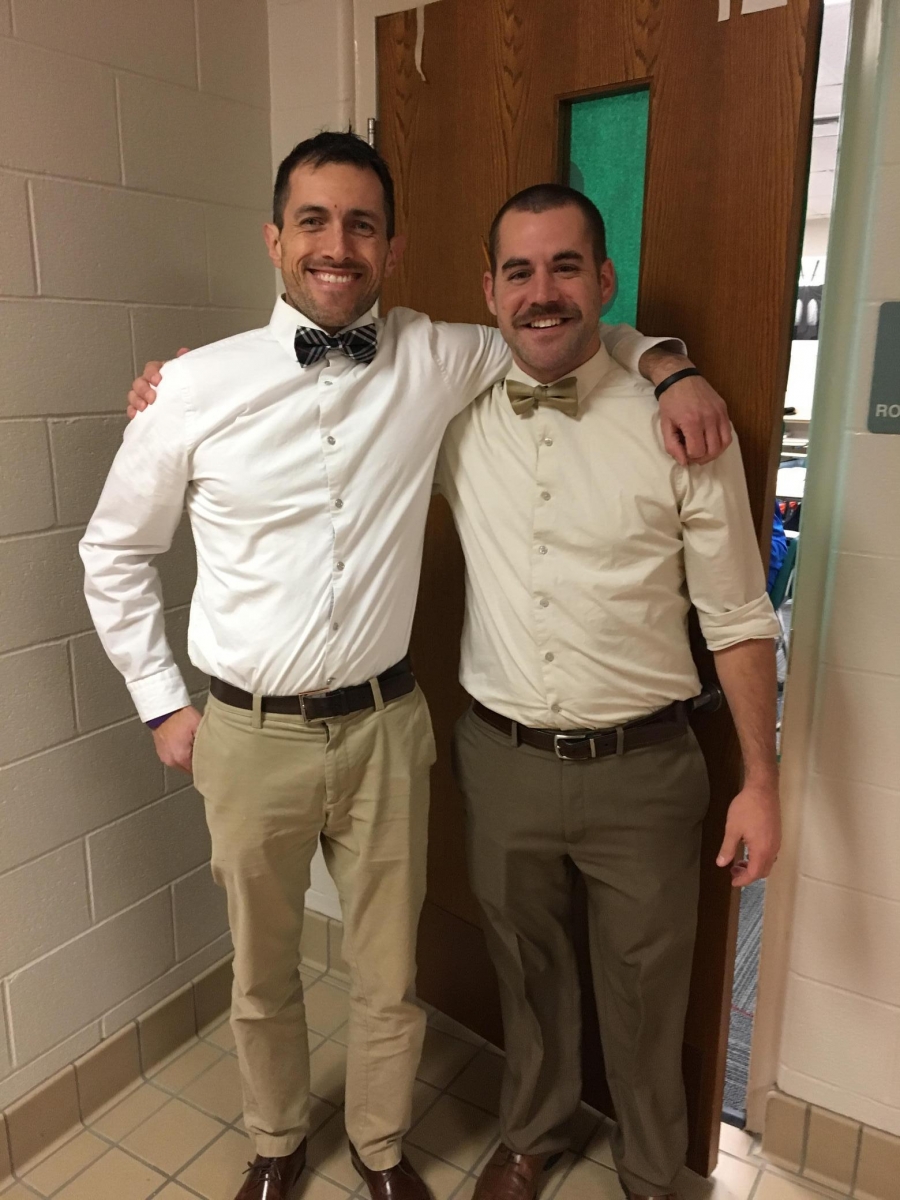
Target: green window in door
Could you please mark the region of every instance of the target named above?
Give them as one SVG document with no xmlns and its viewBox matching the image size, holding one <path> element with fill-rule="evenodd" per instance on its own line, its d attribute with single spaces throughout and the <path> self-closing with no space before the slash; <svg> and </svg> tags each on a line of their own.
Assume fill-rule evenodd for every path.
<svg viewBox="0 0 900 1200">
<path fill-rule="evenodd" d="M 568 183 L 588 196 L 599 208 L 605 219 L 609 254 L 618 270 L 618 292 L 605 316 L 606 321 L 636 323 L 646 167 L 649 106 L 649 86 L 568 101 L 563 116 L 568 130 Z"/>
</svg>

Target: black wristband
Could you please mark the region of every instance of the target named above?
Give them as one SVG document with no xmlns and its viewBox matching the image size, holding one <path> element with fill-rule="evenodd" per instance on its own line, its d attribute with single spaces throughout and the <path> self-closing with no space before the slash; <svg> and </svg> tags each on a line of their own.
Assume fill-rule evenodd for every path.
<svg viewBox="0 0 900 1200">
<path fill-rule="evenodd" d="M 700 370 L 693 366 L 678 371 L 667 377 L 659 384 L 654 389 L 657 400 L 659 400 L 662 394 L 670 387 L 684 378 L 692 376 L 701 376 Z"/>
</svg>

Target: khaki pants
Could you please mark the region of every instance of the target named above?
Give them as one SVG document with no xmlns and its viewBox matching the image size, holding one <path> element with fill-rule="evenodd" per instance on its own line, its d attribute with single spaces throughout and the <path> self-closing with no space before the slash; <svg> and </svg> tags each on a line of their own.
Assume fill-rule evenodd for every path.
<svg viewBox="0 0 900 1200">
<path fill-rule="evenodd" d="M 425 890 L 429 771 L 436 752 L 425 698 L 417 687 L 412 693 L 376 710 L 309 725 L 299 716 L 255 715 L 210 698 L 194 748 L 194 779 L 206 802 L 214 878 L 226 891 L 235 952 L 232 1020 L 243 1086 L 245 1123 L 259 1155 L 279 1156 L 291 1153 L 307 1134 L 309 1115 L 309 1059 L 302 984 L 299 974 L 300 943 L 310 863 L 319 840 L 340 895 L 344 925 L 343 951 L 351 976 L 345 1115 L 348 1134 L 367 1166 L 380 1171 L 399 1162 L 401 1141 L 410 1123 L 413 1085 L 424 1034 L 425 1016 L 414 1000 L 416 931 Z"/>
<path fill-rule="evenodd" d="M 607 1076 L 619 1124 L 612 1150 L 623 1182 L 639 1195 L 669 1193 L 687 1150 L 687 1126 L 681 1054 L 697 916 L 701 823 L 709 802 L 705 763 L 691 731 L 670 742 L 588 762 L 564 762 L 528 746 L 517 747 L 470 711 L 457 725 L 454 747 L 457 773 L 467 804 L 471 883 L 484 911 L 487 945 L 499 979 L 507 1055 L 501 1102 L 501 1131 L 504 1141 L 519 1153 L 550 1153 L 566 1147 L 568 1126 L 579 1105 L 581 1093 L 580 996 L 572 936 L 574 882 L 579 873 L 587 885 L 592 972 Z"/>
</svg>

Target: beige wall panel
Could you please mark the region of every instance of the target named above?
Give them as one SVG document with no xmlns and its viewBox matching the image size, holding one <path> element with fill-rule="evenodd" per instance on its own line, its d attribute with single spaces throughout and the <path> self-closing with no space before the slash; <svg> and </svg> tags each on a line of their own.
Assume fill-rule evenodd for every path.
<svg viewBox="0 0 900 1200">
<path fill-rule="evenodd" d="M 895 36 L 890 41 L 887 51 L 886 67 L 884 77 L 887 88 L 887 99 L 883 114 L 883 123 L 882 141 L 884 149 L 883 162 L 890 164 L 900 164 L 900 38 Z M 896 23 L 896 4 L 893 8 L 894 19 Z"/>
<path fill-rule="evenodd" d="M 885 1048 L 897 1045 L 898 1011 L 869 999 L 837 990 L 821 983 L 792 976 L 789 982 L 782 1060 L 786 1067 L 816 1078 L 821 1076 L 821 1063 L 829 1063 L 829 1082 L 840 1089 L 884 1101 L 890 1088 L 894 1057 Z"/>
<path fill-rule="evenodd" d="M 32 253 L 27 190 L 25 180 L 21 177 L 0 171 L 0 250 L 0 293 L 10 296 L 28 296 L 36 293 L 36 284 Z"/>
<path fill-rule="evenodd" d="M 900 933 L 900 904 L 893 900 L 876 897 L 828 883 L 800 878 L 794 923 L 795 935 L 793 967 L 799 975 L 896 1006 L 900 1006 Z"/>
<path fill-rule="evenodd" d="M 266 213 L 220 207 L 207 206 L 206 217 L 211 304 L 228 307 L 243 308 L 271 308 L 277 293 L 273 283 L 273 270 L 264 243 L 262 227 L 267 218 Z"/>
<path fill-rule="evenodd" d="M 101 920 L 130 905 L 209 860 L 211 849 L 202 798 L 191 788 L 187 788 L 122 819 L 88 837 L 90 872 L 96 919 Z"/>
<path fill-rule="evenodd" d="M 202 90 L 262 108 L 268 113 L 269 103 L 269 68 L 267 0 L 197 0 L 197 14 L 199 37 L 200 86 Z"/>
<path fill-rule="evenodd" d="M 53 526 L 55 519 L 48 439 L 46 427 L 43 421 L 8 421 L 0 425 L 0 536 L 36 531 Z"/>
<path fill-rule="evenodd" d="M 12 27 L 10 4 L 10 0 L 0 0 L 0 36 L 10 36 Z"/>
<path fill-rule="evenodd" d="M 97 1045 L 101 1039 L 100 1022 L 95 1022 L 23 1067 L 16 1069 L 0 1083 L 0 1107 L 7 1107 Z"/>
<path fill-rule="evenodd" d="M 897 603 L 900 596 L 900 557 L 881 557 L 844 553 L 836 556 L 832 601 L 832 614 L 823 660 L 835 667 L 900 675 L 900 616 Z M 895 471 L 900 476 L 900 456 Z M 895 525 L 899 509 L 892 514 Z"/>
<path fill-rule="evenodd" d="M 124 411 L 125 399 L 133 372 L 131 342 L 127 311 L 115 305 L 41 300 L 0 300 L 0 415 L 21 416 Z"/>
<path fill-rule="evenodd" d="M 323 130 L 333 130 L 339 126 L 337 107 L 333 94 L 324 93 L 319 100 L 276 110 L 272 115 L 272 157 L 276 168 L 298 142 Z"/>
<path fill-rule="evenodd" d="M 876 177 L 877 197 L 873 221 L 873 237 L 879 250 L 872 258 L 868 287 L 868 299 L 874 301 L 896 300 L 898 295 L 898 275 L 900 271 L 900 164 L 882 166 Z"/>
<path fill-rule="evenodd" d="M 336 95 L 341 49 L 339 42 L 340 26 L 335 17 L 334 0 L 303 0 L 303 3 L 274 3 L 269 5 L 269 48 L 271 83 L 271 105 L 273 112 L 309 103 L 311 97 Z"/>
<path fill-rule="evenodd" d="M 0 841 L 0 871 L 7 870 L 58 847 L 160 798 L 163 793 L 163 771 L 145 727 L 136 720 L 73 741 L 0 771 L 0 819 L 5 834 Z"/>
<path fill-rule="evenodd" d="M 91 925 L 83 844 L 78 841 L 0 877 L 0 911 L 3 915 L 3 937 L 0 941 L 0 976 L 8 975 L 86 930 Z"/>
<path fill-rule="evenodd" d="M 900 554 L 900 525 L 896 519 L 900 509 L 900 439 L 892 436 L 865 434 L 855 434 L 849 437 L 844 493 L 852 501 L 843 509 L 837 545 L 841 551 L 873 555 Z"/>
<path fill-rule="evenodd" d="M 79 729 L 84 732 L 96 729 L 134 715 L 134 706 L 122 676 L 109 660 L 96 634 L 88 633 L 71 640 L 72 667 Z M 208 678 L 190 664 L 186 648 L 189 611 L 184 608 L 166 614 L 166 629 L 169 642 L 190 691 L 200 690 L 208 685 Z M 177 787 L 184 786 L 184 776 L 178 773 Z"/>
<path fill-rule="evenodd" d="M 228 310 L 220 309 L 208 309 L 200 311 L 201 344 L 207 344 L 224 339 L 245 331 L 264 327 L 268 324 L 271 316 L 271 306 L 266 309 Z M 270 304 L 274 305 L 276 293 L 273 283 Z"/>
<path fill-rule="evenodd" d="M 188 958 L 228 930 L 227 904 L 224 890 L 214 883 L 209 866 L 205 865 L 174 885 L 175 936 L 178 960 Z"/>
<path fill-rule="evenodd" d="M 64 420 L 50 420 L 49 427 L 59 519 L 61 525 L 86 524 L 93 512 L 111 465 L 121 441 L 127 418 L 123 415 L 103 417 L 81 417 Z"/>
<path fill-rule="evenodd" d="M 113 72 L 102 66 L 11 40 L 0 41 L 0 112 L 22 114 L 17 120 L 6 117 L 0 124 L 0 163 L 17 168 L 117 184 L 121 178 Z"/>
<path fill-rule="evenodd" d="M 821 693 L 817 718 L 817 734 L 812 769 L 819 773 L 891 789 L 896 787 L 900 774 L 900 740 L 896 733 L 896 716 L 900 709 L 900 678 L 861 673 L 824 667 L 821 674 Z"/>
<path fill-rule="evenodd" d="M 134 374 L 142 373 L 146 361 L 165 360 L 174 356 L 181 347 L 193 349 L 203 344 L 200 321 L 201 313 L 197 309 L 181 308 L 150 308 L 138 307 L 131 310 L 134 350 Z"/>
<path fill-rule="evenodd" d="M 0 656 L 0 765 L 22 758 L 67 740 L 75 735 L 75 722 L 67 650 L 64 643 L 58 643 Z"/>
<path fill-rule="evenodd" d="M 157 303 L 203 304 L 207 297 L 206 266 L 202 207 L 190 202 L 49 179 L 32 181 L 42 292 L 48 296 Z"/>
<path fill-rule="evenodd" d="M 120 99 L 123 155 L 126 185 L 132 187 L 253 208 L 267 203 L 271 170 L 269 120 L 267 112 L 218 97 L 134 76 L 120 76 L 118 82 Z"/>
<path fill-rule="evenodd" d="M 193 0 L 155 0 L 151 3 L 123 3 L 119 0 L 53 0 L 25 0 L 17 5 L 16 21 L 19 38 L 87 58 L 190 86 L 196 84 L 196 51 Z"/>
<path fill-rule="evenodd" d="M 900 871 L 897 864 L 897 848 L 900 844 L 900 790 L 886 789 L 813 775 L 809 784 L 809 801 L 815 814 L 804 830 L 800 869 L 805 876 L 900 901 Z"/>
<path fill-rule="evenodd" d="M 0 577 L 4 582 L 0 595 L 0 652 L 15 649 L 86 630 L 91 624 L 83 593 L 83 572 L 77 552 L 78 530 L 34 535 L 0 543 Z"/>
<path fill-rule="evenodd" d="M 6 1022 L 5 1012 L 0 1011 L 0 1079 L 5 1078 L 12 1071 L 12 1066 Z M 5 1135 L 5 1129 L 0 1128 L 0 1134 Z"/>
<path fill-rule="evenodd" d="M 166 890 L 94 928 L 16 975 L 8 984 L 9 1004 L 18 1058 L 26 1063 L 95 1019 L 169 969 L 174 960 L 170 896 Z"/>
</svg>

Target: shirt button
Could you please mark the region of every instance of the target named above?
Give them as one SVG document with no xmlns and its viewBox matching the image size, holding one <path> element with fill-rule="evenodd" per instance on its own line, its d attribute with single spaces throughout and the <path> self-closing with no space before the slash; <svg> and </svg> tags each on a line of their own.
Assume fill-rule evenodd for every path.
<svg viewBox="0 0 900 1200">
<path fill-rule="evenodd" d="M 333 380 L 329 379 L 325 379 L 322 381 L 325 386 L 330 386 L 333 384 Z"/>
<path fill-rule="evenodd" d="M 551 498 L 550 492 L 545 491 L 540 494 L 543 501 L 549 501 Z"/>
<path fill-rule="evenodd" d="M 550 602 L 547 598 L 542 598 L 540 601 L 540 607 L 544 608 L 548 607 Z"/>
<path fill-rule="evenodd" d="M 553 446 L 553 439 L 547 435 L 543 440 L 543 441 L 546 446 Z"/>
<path fill-rule="evenodd" d="M 329 435 L 327 439 L 327 443 L 332 446 L 336 444 L 336 440 L 333 436 Z"/>
<path fill-rule="evenodd" d="M 327 685 L 330 685 L 334 683 L 334 677 L 327 677 L 325 681 Z"/>
<path fill-rule="evenodd" d="M 547 545 L 541 545 L 538 549 L 539 554 L 546 555 L 548 551 Z"/>
<path fill-rule="evenodd" d="M 343 503 L 342 499 L 336 499 L 334 503 L 336 509 L 340 509 L 343 507 Z"/>
<path fill-rule="evenodd" d="M 338 631 L 340 627 L 339 623 L 335 622 L 332 626 L 333 631 Z"/>
<path fill-rule="evenodd" d="M 551 652 L 547 652 L 544 656 L 546 662 L 554 662 L 555 655 Z"/>
<path fill-rule="evenodd" d="M 336 571 L 343 571 L 345 568 L 345 563 L 339 560 L 336 564 Z"/>
<path fill-rule="evenodd" d="M 560 711 L 560 705 L 555 703 L 551 707 L 551 711 L 557 715 Z"/>
</svg>

